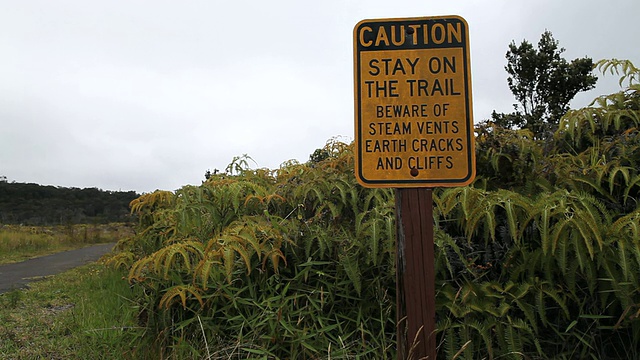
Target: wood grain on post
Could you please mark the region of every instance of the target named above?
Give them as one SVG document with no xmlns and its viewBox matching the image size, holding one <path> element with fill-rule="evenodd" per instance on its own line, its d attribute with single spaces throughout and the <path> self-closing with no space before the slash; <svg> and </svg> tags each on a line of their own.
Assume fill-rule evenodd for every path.
<svg viewBox="0 0 640 360">
<path fill-rule="evenodd" d="M 396 261 L 397 267 L 396 295 L 397 299 L 397 334 L 398 360 L 436 359 L 435 310 L 435 281 L 433 227 L 433 213 L 432 190 L 428 188 L 403 188 L 396 191 L 397 249 Z"/>
</svg>

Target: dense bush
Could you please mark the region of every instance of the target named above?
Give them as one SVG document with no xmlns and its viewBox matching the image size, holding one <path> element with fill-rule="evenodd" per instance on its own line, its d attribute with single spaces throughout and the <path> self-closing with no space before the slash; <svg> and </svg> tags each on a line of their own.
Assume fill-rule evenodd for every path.
<svg viewBox="0 0 640 360">
<path fill-rule="evenodd" d="M 148 329 L 139 353 L 154 357 L 167 354 L 215 359 L 279 358 L 284 359 L 395 359 L 395 227 L 393 190 L 360 188 L 353 175 L 353 146 L 332 140 L 306 164 L 290 162 L 275 170 L 249 170 L 242 158 L 235 159 L 224 174 L 213 174 L 201 186 L 187 186 L 175 192 L 160 191 L 139 197 L 130 204 L 140 222 L 138 235 L 121 242 L 111 264 L 129 268 L 129 281 L 145 290 L 138 300 L 140 325 Z M 573 358 L 614 359 L 640 357 L 640 179 L 639 166 L 640 71 L 627 62 L 610 61 L 599 63 L 604 71 L 620 71 L 628 83 L 621 93 L 597 99 L 593 106 L 567 113 L 552 139 L 536 140 L 525 132 L 486 126 L 478 133 L 478 177 L 473 186 L 434 190 L 436 233 L 436 302 L 439 357 L 475 359 Z"/>
</svg>

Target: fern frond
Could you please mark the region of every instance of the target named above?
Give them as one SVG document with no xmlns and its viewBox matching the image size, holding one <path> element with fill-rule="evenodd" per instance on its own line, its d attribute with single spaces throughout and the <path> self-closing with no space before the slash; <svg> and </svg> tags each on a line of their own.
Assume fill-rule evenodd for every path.
<svg viewBox="0 0 640 360">
<path fill-rule="evenodd" d="M 602 59 L 595 64 L 595 66 L 600 72 L 604 73 L 608 72 L 613 75 L 614 74 L 621 76 L 619 80 L 619 84 L 621 87 L 626 80 L 630 86 L 639 82 L 640 80 L 640 69 L 634 66 L 632 62 L 628 60 L 608 59 Z"/>
<path fill-rule="evenodd" d="M 217 268 L 223 264 L 221 258 L 221 253 L 218 251 L 210 251 L 205 254 L 205 256 L 194 268 L 193 275 L 194 285 L 198 280 L 204 290 L 208 289 L 209 280 L 213 277 L 218 273 Z"/>
<path fill-rule="evenodd" d="M 488 318 L 484 322 L 476 321 L 467 322 L 467 325 L 472 329 L 474 329 L 483 341 L 484 345 L 484 349 L 488 353 L 489 359 L 493 359 L 494 355 L 493 342 L 493 336 L 492 331 L 495 325 L 495 320 Z"/>
<path fill-rule="evenodd" d="M 521 329 L 523 324 L 525 326 L 527 325 L 519 319 L 512 320 L 511 318 L 508 318 L 509 322 L 506 327 L 504 333 L 505 341 L 508 346 L 507 353 L 511 355 L 517 355 L 522 356 L 524 353 L 524 347 L 523 345 L 524 341 L 519 329 Z"/>
<path fill-rule="evenodd" d="M 169 245 L 162 248 L 149 256 L 153 259 L 153 266 L 154 272 L 158 275 L 163 275 L 165 279 L 169 279 L 169 272 L 190 272 L 192 269 L 192 264 L 199 262 L 203 255 L 203 247 L 202 243 L 195 241 L 186 241 Z M 177 258 L 178 254 L 182 260 L 180 263 Z"/>
<path fill-rule="evenodd" d="M 640 174 L 637 174 L 630 180 L 624 190 L 623 195 L 623 204 L 626 205 L 628 199 L 629 201 L 629 199 L 638 200 L 629 196 L 629 194 L 632 189 L 637 187 L 640 188 Z"/>
<path fill-rule="evenodd" d="M 340 256 L 340 262 L 345 272 L 352 283 L 358 295 L 361 295 L 362 291 L 362 285 L 361 272 L 359 266 L 357 257 L 352 256 L 348 254 L 344 254 Z"/>
<path fill-rule="evenodd" d="M 116 269 L 129 269 L 134 262 L 135 258 L 135 254 L 130 251 L 122 251 L 111 256 L 105 261 L 105 265 L 112 267 Z"/>
<path fill-rule="evenodd" d="M 131 214 L 140 213 L 146 210 L 145 209 L 150 211 L 155 207 L 169 207 L 174 204 L 175 197 L 173 192 L 167 191 L 156 190 L 155 192 L 142 195 L 130 202 Z"/>
<path fill-rule="evenodd" d="M 262 263 L 262 269 L 265 270 L 266 268 L 266 263 L 268 259 L 271 263 L 273 268 L 274 273 L 279 274 L 279 265 L 281 260 L 284 262 L 285 268 L 287 264 L 287 260 L 284 254 L 280 249 L 275 248 L 265 254 Z"/>
<path fill-rule="evenodd" d="M 177 301 L 181 303 L 184 310 L 188 309 L 187 308 L 187 301 L 188 295 L 190 295 L 197 300 L 201 307 L 204 306 L 202 295 L 199 289 L 191 285 L 177 285 L 170 288 L 169 287 L 159 301 L 158 308 L 163 309 L 161 308 L 168 309 Z"/>
<path fill-rule="evenodd" d="M 233 272 L 235 265 L 235 251 L 229 247 L 225 247 L 222 251 L 222 257 L 225 270 L 225 274 L 227 278 L 227 282 L 230 283 L 232 282 L 232 278 Z M 250 271 L 250 268 L 247 270 Z"/>
<path fill-rule="evenodd" d="M 519 310 L 524 314 L 524 316 L 528 322 L 537 333 L 538 330 L 538 317 L 534 314 L 535 307 L 530 301 L 530 299 L 514 298 L 513 301 L 516 305 Z"/>
<path fill-rule="evenodd" d="M 640 207 L 634 211 L 621 217 L 614 222 L 611 226 L 609 233 L 612 235 L 621 235 L 626 237 L 629 239 L 640 239 Z"/>
<path fill-rule="evenodd" d="M 145 281 L 151 271 L 153 262 L 155 260 L 151 254 L 138 260 L 132 265 L 129 271 L 128 280 L 130 283 L 136 282 L 140 282 Z"/>
</svg>

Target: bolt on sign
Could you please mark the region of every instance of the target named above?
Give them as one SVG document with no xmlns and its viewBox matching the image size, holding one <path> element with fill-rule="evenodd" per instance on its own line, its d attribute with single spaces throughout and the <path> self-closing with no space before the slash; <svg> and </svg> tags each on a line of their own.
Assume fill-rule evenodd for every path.
<svg viewBox="0 0 640 360">
<path fill-rule="evenodd" d="M 463 186 L 472 182 L 475 176 L 475 141 L 473 128 L 468 24 L 459 16 L 364 20 L 354 27 L 354 55 L 356 176 L 361 185 L 368 187 L 446 187 Z"/>
</svg>

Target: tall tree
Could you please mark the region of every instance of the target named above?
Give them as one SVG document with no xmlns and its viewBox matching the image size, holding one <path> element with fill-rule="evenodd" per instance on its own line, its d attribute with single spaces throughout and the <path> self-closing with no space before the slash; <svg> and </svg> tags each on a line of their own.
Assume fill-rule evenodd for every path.
<svg viewBox="0 0 640 360">
<path fill-rule="evenodd" d="M 506 54 L 507 64 L 505 68 L 508 74 L 508 84 L 518 103 L 514 105 L 515 112 L 508 114 L 492 113 L 492 121 L 498 125 L 509 128 L 522 128 L 531 130 L 537 138 L 545 138 L 557 128 L 560 119 L 569 108 L 569 103 L 578 92 L 593 89 L 598 77 L 592 74 L 593 64 L 592 59 L 587 57 L 575 59 L 569 62 L 561 56 L 565 49 L 560 47 L 550 31 L 545 31 L 542 35 L 537 48 L 525 40 L 518 46 L 515 42 L 511 43 Z"/>
</svg>

